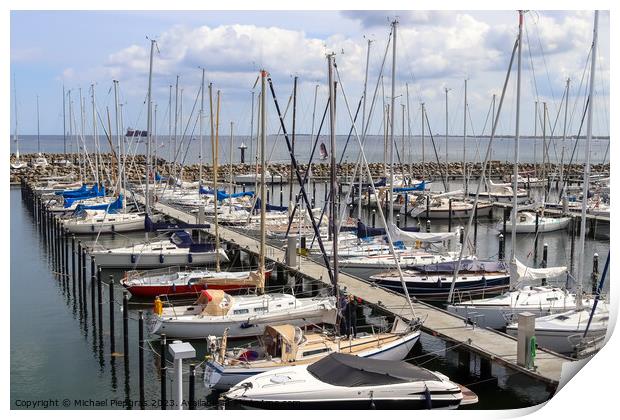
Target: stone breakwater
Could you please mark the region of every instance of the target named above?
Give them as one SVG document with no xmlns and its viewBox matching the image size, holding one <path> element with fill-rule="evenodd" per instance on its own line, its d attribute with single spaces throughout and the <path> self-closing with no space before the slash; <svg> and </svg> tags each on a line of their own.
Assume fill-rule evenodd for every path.
<svg viewBox="0 0 620 420">
<path fill-rule="evenodd" d="M 35 154 L 20 155 L 20 159 L 28 163 L 28 167 L 20 170 L 11 170 L 10 179 L 12 183 L 19 182 L 22 177 L 29 181 L 34 181 L 49 177 L 79 177 L 78 155 L 74 154 L 47 154 L 42 155 L 49 161 L 47 166 L 33 167 Z M 395 174 L 404 172 L 420 179 L 438 178 L 446 172 L 446 163 L 427 162 L 408 165 L 395 165 Z M 171 170 L 185 181 L 198 181 L 200 166 L 195 164 L 182 166 L 178 164 L 172 167 L 164 159 L 157 159 L 157 172 L 163 176 L 168 176 Z M 130 181 L 143 178 L 145 173 L 145 156 L 139 155 L 128 159 L 126 172 Z M 492 161 L 487 169 L 487 174 L 494 178 L 508 179 L 513 172 L 512 162 Z M 286 183 L 289 178 L 290 165 L 281 163 L 271 163 L 266 166 L 277 182 L 281 176 Z M 329 178 L 330 171 L 328 163 L 312 163 L 312 179 L 323 180 Z M 100 160 L 101 169 L 106 175 L 116 173 L 111 154 L 102 154 Z M 564 176 L 579 179 L 583 173 L 583 164 L 564 165 Z M 355 163 L 344 163 L 338 166 L 338 176 L 342 179 L 349 179 L 355 169 Z M 234 163 L 232 167 L 233 176 L 256 171 L 256 165 Z M 457 178 L 463 176 L 462 162 L 449 162 L 448 167 L 448 176 Z M 222 182 L 228 182 L 230 178 L 231 165 L 223 164 L 218 168 L 218 179 Z M 476 162 L 466 163 L 468 173 L 475 177 L 480 176 L 483 164 Z M 375 179 L 384 175 L 384 165 L 380 163 L 370 163 L 370 171 Z M 592 173 L 610 174 L 610 163 L 592 165 Z M 533 175 L 536 169 L 534 163 L 519 164 L 519 171 L 523 174 L 529 173 Z M 211 165 L 203 165 L 203 179 L 212 179 L 213 169 Z M 547 169 L 552 173 L 559 173 L 559 165 L 549 164 Z M 305 171 L 307 165 L 301 163 L 300 167 Z M 10 161 L 15 162 L 15 156 L 11 155 Z M 538 170 L 541 171 L 542 165 L 538 165 Z M 91 173 L 87 179 L 93 178 Z M 62 163 L 69 160 L 70 164 Z"/>
</svg>

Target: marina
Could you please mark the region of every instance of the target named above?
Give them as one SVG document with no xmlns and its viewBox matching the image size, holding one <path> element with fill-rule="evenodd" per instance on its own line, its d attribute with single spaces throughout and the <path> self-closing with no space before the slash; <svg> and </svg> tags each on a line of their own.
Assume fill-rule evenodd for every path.
<svg viewBox="0 0 620 420">
<path fill-rule="evenodd" d="M 563 134 L 551 133 L 547 103 L 535 104 L 534 136 L 522 135 L 520 121 L 522 61 L 529 12 L 519 11 L 512 52 L 500 66 L 505 73 L 501 93 L 493 96 L 482 134 L 473 135 L 467 79 L 461 89 L 463 136 L 449 135 L 448 92 L 445 88 L 445 136 L 433 132 L 424 102 L 415 112 L 422 117 L 412 135 L 408 84 L 401 80 L 398 36 L 407 37 L 407 20 L 390 19 L 381 64 L 369 80 L 370 39 L 364 48 L 367 58 L 363 92 L 358 102 L 349 96 L 341 52 L 325 55 L 326 103 L 308 107 L 307 96 L 298 104 L 298 76 L 291 76 L 292 91 L 288 99 L 275 69 L 254 71 L 249 135 L 236 135 L 237 122 L 221 123 L 222 93 L 202 68 L 189 117 L 179 110 L 179 76 L 168 87 L 168 114 L 158 115 L 156 97 L 160 96 L 160 41 L 148 38 L 148 87 L 139 123 L 123 123 L 122 108 L 129 106 L 116 79 L 107 94 L 105 117 L 97 107 L 94 83 L 90 89 L 92 135 L 85 132 L 85 101 L 76 106 L 63 86 L 63 137 L 40 135 L 37 95 L 37 137 L 19 136 L 17 103 L 10 164 L 11 408 L 78 409 L 428 409 L 491 410 L 529 407 L 546 402 L 572 377 L 571 369 L 604 347 L 609 319 L 610 191 L 609 137 L 593 135 L 593 106 L 573 109 L 574 126 L 568 130 L 570 81 L 566 82 L 555 121 L 563 119 Z M 595 91 L 599 11 L 594 12 L 591 54 L 584 60 L 591 84 L 578 90 L 591 105 L 602 92 Z M 312 115 L 311 135 L 296 132 L 296 114 Z M 521 141 L 543 150 L 518 152 Z M 49 401 L 46 407 L 28 407 L 29 400 Z M 382 135 L 367 132 L 371 123 L 379 123 Z M 167 119 L 169 135 L 161 134 L 161 118 Z"/>
</svg>

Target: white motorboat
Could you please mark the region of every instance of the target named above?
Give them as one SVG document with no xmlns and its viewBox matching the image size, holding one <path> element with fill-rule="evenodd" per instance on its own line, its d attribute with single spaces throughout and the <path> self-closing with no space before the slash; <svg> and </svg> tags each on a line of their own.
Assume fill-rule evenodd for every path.
<svg viewBox="0 0 620 420">
<path fill-rule="evenodd" d="M 63 227 L 70 233 L 80 234 L 97 233 L 111 233 L 135 231 L 144 229 L 145 213 L 109 213 L 105 210 L 84 210 L 79 214 L 71 218 L 62 220 Z"/>
<path fill-rule="evenodd" d="M 457 409 L 460 404 L 477 402 L 477 397 L 470 391 L 452 382 L 445 375 L 412 365 L 407 362 L 371 359 L 340 353 L 333 353 L 312 364 L 280 368 L 248 378 L 223 395 L 227 402 L 233 402 L 249 407 L 271 409 L 418 409 Z"/>
<path fill-rule="evenodd" d="M 571 219 L 570 217 L 556 217 L 538 216 L 538 224 L 536 220 L 536 215 L 529 212 L 520 212 L 518 215 L 515 227 L 514 227 L 517 233 L 534 233 L 538 231 L 540 233 L 549 232 L 566 229 L 570 223 Z M 512 224 L 506 224 L 506 231 L 511 233 L 513 228 Z"/>
<path fill-rule="evenodd" d="M 257 178 L 259 181 L 262 174 L 254 172 L 253 173 L 241 174 L 235 175 L 234 180 L 235 184 L 253 184 L 257 182 Z M 265 183 L 270 183 L 272 176 L 270 170 L 265 170 Z"/>
<path fill-rule="evenodd" d="M 289 294 L 273 294 L 232 296 L 220 290 L 204 290 L 194 305 L 165 307 L 156 317 L 153 333 L 158 334 L 165 333 L 168 337 L 195 338 L 204 338 L 210 335 L 221 336 L 228 330 L 228 337 L 248 337 L 263 335 L 266 325 L 290 324 L 296 326 L 335 324 L 337 310 L 335 297 L 297 298 Z"/>
<path fill-rule="evenodd" d="M 264 335 L 260 341 L 262 345 L 246 348 L 228 350 L 225 346 L 226 340 L 219 340 L 215 337 L 209 337 L 212 358 L 206 362 L 204 380 L 206 388 L 224 391 L 254 375 L 287 366 L 308 365 L 334 352 L 338 352 L 382 360 L 401 360 L 405 358 L 419 338 L 421 332 L 416 328 L 412 329 L 398 317 L 391 331 L 375 333 L 360 333 L 355 336 L 341 337 L 321 331 L 317 332 L 305 332 L 300 328 L 289 325 L 267 326 Z"/>
<path fill-rule="evenodd" d="M 535 334 L 537 345 L 541 347 L 561 353 L 569 354 L 574 352 L 579 346 L 584 336 L 592 310 L 590 301 L 590 305 L 584 303 L 584 307 L 580 309 L 575 309 L 546 316 L 535 319 Z M 604 302 L 599 301 L 586 335 L 585 340 L 591 340 L 605 336 L 608 327 L 609 317 L 609 311 L 607 306 Z M 517 336 L 518 327 L 516 322 L 506 326 L 506 332 L 511 335 Z"/>
<path fill-rule="evenodd" d="M 419 217 L 423 219 L 448 219 L 451 217 L 457 219 L 462 219 L 469 218 L 470 214 L 474 211 L 474 204 L 463 200 L 453 199 L 451 205 L 449 198 L 431 198 L 431 201 L 427 208 L 426 202 L 429 198 L 424 196 L 419 196 L 412 207 L 409 213 L 411 217 Z M 478 217 L 488 217 L 492 216 L 493 206 L 491 203 L 487 203 L 479 202 L 477 206 L 477 213 Z"/>
<path fill-rule="evenodd" d="M 48 162 L 46 158 L 40 153 L 39 152 L 33 163 L 33 168 L 44 167 L 48 166 Z"/>
<path fill-rule="evenodd" d="M 494 202 L 503 202 L 508 203 L 513 202 L 514 195 L 512 183 L 500 183 L 496 184 L 489 180 L 488 183 L 488 191 L 482 192 L 479 193 L 479 199 Z M 517 203 L 524 203 L 529 200 L 529 197 L 527 191 L 523 189 L 519 189 L 516 191 Z M 470 191 L 469 194 L 471 197 L 475 197 L 476 193 L 475 191 Z"/>
<path fill-rule="evenodd" d="M 215 249 L 213 244 L 193 244 L 183 243 L 179 245 L 173 241 L 180 235 L 178 231 L 168 240 L 161 240 L 141 243 L 123 247 L 108 249 L 99 244 L 89 252 L 95 258 L 98 265 L 107 268 L 124 268 L 131 269 L 153 267 L 159 267 L 175 265 L 206 265 L 215 263 L 218 255 L 220 262 L 229 262 L 228 256 L 222 248 Z"/>
</svg>

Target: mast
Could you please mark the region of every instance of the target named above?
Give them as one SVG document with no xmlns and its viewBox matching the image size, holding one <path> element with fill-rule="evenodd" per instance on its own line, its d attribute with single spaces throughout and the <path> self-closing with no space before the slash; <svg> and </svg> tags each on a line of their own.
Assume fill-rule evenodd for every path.
<svg viewBox="0 0 620 420">
<path fill-rule="evenodd" d="M 211 136 L 212 152 L 213 174 L 214 207 L 215 238 L 216 246 L 216 272 L 220 271 L 219 244 L 218 213 L 217 214 L 218 204 L 218 198 L 217 193 L 218 189 L 217 178 L 217 165 L 218 149 L 217 145 L 219 133 L 219 121 L 220 99 L 220 91 L 217 92 L 217 109 L 216 114 L 215 137 L 214 134 L 213 107 L 212 84 L 211 82 L 209 85 L 210 111 L 211 117 Z"/>
<path fill-rule="evenodd" d="M 261 87 L 259 113 L 260 115 L 260 160 L 261 164 L 260 183 L 260 198 L 261 202 L 260 225 L 260 238 L 259 261 L 258 269 L 260 286 L 258 289 L 261 294 L 264 292 L 265 278 L 265 264 L 266 242 L 266 204 L 265 171 L 266 159 L 265 161 L 266 147 L 266 85 L 267 71 L 263 69 L 261 72 Z"/>
<path fill-rule="evenodd" d="M 151 152 L 152 110 L 151 111 L 152 103 L 152 77 L 153 59 L 155 43 L 155 40 L 151 40 L 149 67 L 147 102 L 147 133 L 146 156 L 146 173 L 145 196 L 145 209 L 147 216 L 150 216 L 150 190 L 149 186 L 150 182 L 151 164 L 150 156 Z M 145 235 L 148 242 L 148 231 L 145 231 Z"/>
<path fill-rule="evenodd" d="M 169 141 L 168 145 L 169 153 L 169 159 L 168 161 L 169 165 L 172 165 L 173 152 L 172 147 L 172 85 L 169 85 L 169 90 L 168 113 L 168 137 Z M 171 167 L 168 172 L 171 174 Z"/>
<path fill-rule="evenodd" d="M 450 89 L 446 87 L 444 88 L 445 94 L 445 151 L 446 175 L 447 177 L 448 171 L 448 132 L 449 128 L 448 115 L 448 93 Z"/>
<path fill-rule="evenodd" d="M 547 122 L 547 102 L 543 102 L 543 125 L 542 129 L 543 141 L 543 157 L 542 176 L 542 180 L 546 180 L 549 176 L 547 172 L 547 163 L 549 158 L 548 155 L 546 134 Z M 544 191 L 544 198 L 543 205 L 547 200 L 548 191 L 545 182 Z"/>
<path fill-rule="evenodd" d="M 334 54 L 327 55 L 328 67 L 328 73 L 330 113 L 330 137 L 331 149 L 330 153 L 331 161 L 330 167 L 331 167 L 330 175 L 331 187 L 331 206 L 330 229 L 332 232 L 333 270 L 332 283 L 333 281 L 333 295 L 338 297 L 338 289 L 337 291 L 339 265 L 338 262 L 338 243 L 337 212 L 338 212 L 336 204 L 337 198 L 337 188 L 338 190 L 336 171 L 336 118 L 335 109 L 336 105 L 335 100 L 335 84 L 333 76 Z"/>
<path fill-rule="evenodd" d="M 521 73 L 522 61 L 522 42 L 523 20 L 524 11 L 519 10 L 519 24 L 518 47 L 517 70 L 516 112 L 515 144 L 514 157 L 513 190 L 513 210 L 511 214 L 512 219 L 511 240 L 511 280 L 516 278 L 516 231 L 517 205 L 518 168 L 519 156 L 520 126 Z"/>
<path fill-rule="evenodd" d="M 250 136 L 249 157 L 251 160 L 253 156 L 252 152 L 253 147 L 254 129 L 254 107 L 255 93 L 253 89 L 251 92 L 251 110 L 250 131 Z"/>
<path fill-rule="evenodd" d="M 120 121 L 119 117 L 118 94 L 118 86 L 119 82 L 117 80 L 113 80 L 114 90 L 115 116 L 115 120 L 118 154 L 117 164 L 118 166 L 117 170 L 118 172 L 118 191 L 119 195 L 122 188 L 122 169 L 121 158 L 122 154 L 121 145 L 121 131 L 119 123 Z M 127 208 L 126 207 L 126 201 L 124 198 L 123 203 L 123 209 Z"/>
<path fill-rule="evenodd" d="M 177 147 L 177 143 L 178 111 L 179 89 L 179 75 L 176 76 L 175 93 L 175 107 L 174 128 L 173 151 L 173 157 L 171 163 L 173 166 L 173 171 L 171 171 L 171 175 L 176 175 L 176 161 Z"/>
<path fill-rule="evenodd" d="M 535 101 L 534 125 L 534 167 L 535 177 L 539 177 L 538 169 L 537 156 L 537 147 L 538 141 L 537 137 L 538 119 L 538 111 L 539 107 L 538 105 L 538 101 Z"/>
<path fill-rule="evenodd" d="M 582 309 L 583 280 L 585 272 L 585 257 L 584 252 L 585 248 L 586 216 L 588 200 L 589 183 L 590 175 L 590 154 L 592 135 L 592 116 L 594 105 L 594 91 L 598 34 L 598 28 L 599 12 L 595 9 L 593 36 L 593 40 L 590 76 L 590 88 L 588 96 L 586 150 L 586 159 L 583 177 L 583 193 L 580 226 L 579 251 L 579 266 L 577 296 L 577 305 L 578 309 Z"/>
<path fill-rule="evenodd" d="M 293 103 L 292 126 L 291 145 L 293 157 L 295 152 L 295 144 L 296 122 L 296 110 L 297 88 L 298 76 L 294 76 L 293 97 Z M 289 203 L 291 203 L 293 199 L 293 194 L 292 190 L 293 184 L 293 163 L 291 159 L 290 169 L 289 190 Z"/>
<path fill-rule="evenodd" d="M 91 84 L 92 96 L 92 105 L 93 127 L 93 142 L 95 162 L 95 181 L 98 186 L 100 186 L 99 171 L 99 153 L 97 131 L 96 111 L 95 98 L 95 91 L 94 84 Z"/>
<path fill-rule="evenodd" d="M 411 182 L 413 179 L 412 167 L 411 144 L 411 128 L 410 107 L 409 92 L 408 83 L 406 83 L 406 96 L 407 118 L 407 129 L 408 157 L 407 161 L 408 161 L 410 180 Z"/>
<path fill-rule="evenodd" d="M 201 103 L 199 119 L 199 182 L 199 194 L 202 186 L 203 172 L 203 129 L 204 107 L 204 90 L 205 70 L 206 69 L 202 68 L 201 89 Z"/>
<path fill-rule="evenodd" d="M 421 134 L 422 156 L 422 175 L 423 181 L 425 178 L 425 104 L 423 101 L 421 104 Z"/>
<path fill-rule="evenodd" d="M 560 192 L 561 196 L 560 197 L 560 201 L 561 201 L 564 189 L 564 158 L 566 138 L 567 128 L 567 118 L 569 102 L 570 82 L 570 78 L 567 78 L 566 85 L 566 92 L 564 116 L 563 131 L 562 144 L 560 164 L 560 182 L 561 188 Z"/>
<path fill-rule="evenodd" d="M 396 56 L 397 34 L 398 21 L 395 19 L 392 23 L 393 36 L 392 51 L 392 70 L 391 81 L 390 130 L 390 181 L 389 204 L 388 222 L 389 225 L 393 224 L 393 220 L 394 216 L 393 213 L 394 175 L 394 132 L 395 110 L 395 93 L 396 71 Z"/>
<path fill-rule="evenodd" d="M 233 133 L 234 123 L 232 120 L 230 123 L 230 135 L 229 158 L 229 195 L 232 194 L 233 188 L 233 144 L 234 142 L 233 137 Z M 229 213 L 232 213 L 232 197 L 229 197 Z"/>
<path fill-rule="evenodd" d="M 14 100 L 15 118 L 15 122 L 14 139 L 16 146 L 16 163 L 19 163 L 20 154 L 19 153 L 18 129 L 18 120 L 17 115 L 18 115 L 16 88 L 16 83 L 15 72 L 13 76 L 14 92 Z"/>
<path fill-rule="evenodd" d="M 463 177 L 463 186 L 464 196 L 468 196 L 468 189 L 466 165 L 466 150 L 467 128 L 467 109 L 468 105 L 467 98 L 467 78 L 464 81 L 464 115 L 463 124 L 464 122 L 463 129 L 463 161 L 462 165 Z"/>
<path fill-rule="evenodd" d="M 66 110 L 65 101 L 65 88 L 64 83 L 62 87 L 63 93 L 63 152 L 65 156 L 63 157 L 66 159 L 67 150 L 66 137 L 66 125 L 65 108 Z M 38 153 L 40 153 L 39 133 L 39 131 L 37 135 L 38 145 Z M 38 122 L 38 97 L 37 95 L 37 120 Z M 39 126 L 37 122 L 37 130 L 39 130 Z"/>
<path fill-rule="evenodd" d="M 368 39 L 367 42 L 367 48 L 366 61 L 365 74 L 363 95 L 362 112 L 362 138 L 364 140 L 366 132 L 366 112 L 367 90 L 367 86 L 369 66 L 370 47 L 371 47 L 372 40 Z M 361 220 L 362 204 L 362 187 L 363 175 L 361 170 L 360 173 L 359 183 L 358 198 L 358 220 Z M 315 97 L 315 103 L 316 101 L 316 95 Z"/>
<path fill-rule="evenodd" d="M 40 96 L 36 95 L 36 105 L 37 127 L 37 151 L 40 155 L 40 133 L 39 112 L 39 97 Z M 64 93 L 64 85 L 63 87 L 63 133 L 65 133 L 65 117 L 64 112 L 65 114 Z M 66 157 L 66 149 L 65 151 L 65 159 Z M 66 148 L 66 143 L 65 145 L 65 150 Z"/>
</svg>

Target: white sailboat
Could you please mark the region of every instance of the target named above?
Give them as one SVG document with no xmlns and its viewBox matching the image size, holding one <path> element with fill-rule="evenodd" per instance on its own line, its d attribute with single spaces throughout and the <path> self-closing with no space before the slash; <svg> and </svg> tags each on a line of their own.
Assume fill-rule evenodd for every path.
<svg viewBox="0 0 620 420">
<path fill-rule="evenodd" d="M 596 299 L 588 300 L 583 300 L 583 280 L 585 276 L 585 234 L 587 204 L 585 200 L 582 204 L 581 223 L 581 229 L 579 245 L 580 251 L 577 293 L 576 297 L 577 307 L 568 311 L 536 319 L 535 324 L 535 334 L 538 345 L 563 353 L 572 353 L 583 340 L 595 339 L 606 335 L 609 319 L 609 310 L 607 305 L 604 301 Z M 590 177 L 590 155 L 592 135 L 592 116 L 594 104 L 594 90 L 597 49 L 599 13 L 596 9 L 594 18 L 593 45 L 591 54 L 590 85 L 587 114 L 587 124 L 586 159 L 583 180 L 583 190 L 584 198 L 588 196 Z M 517 324 L 512 324 L 507 327 L 507 333 L 516 334 Z M 603 275 L 603 280 L 607 271 L 609 260 L 609 256 Z"/>
<path fill-rule="evenodd" d="M 517 217 L 517 221 L 514 227 L 510 224 L 506 224 L 506 231 L 511 233 L 514 228 L 517 233 L 534 233 L 538 232 L 540 233 L 551 232 L 565 229 L 569 226 L 571 219 L 570 217 L 559 217 L 539 216 L 537 219 L 536 215 L 530 212 L 520 212 Z"/>
<path fill-rule="evenodd" d="M 16 89 L 15 74 L 13 78 L 14 92 L 14 98 L 15 120 L 15 125 L 13 139 L 15 143 L 16 149 L 15 158 L 10 164 L 11 169 L 15 170 L 19 170 L 24 169 L 28 167 L 27 162 L 20 160 L 19 146 L 18 127 L 17 100 Z"/>
<path fill-rule="evenodd" d="M 533 283 L 540 280 L 566 275 L 566 267 L 533 268 L 525 266 L 515 258 L 516 240 L 516 231 L 517 217 L 516 212 L 512 212 L 512 252 L 510 266 L 510 290 L 504 294 L 494 297 L 482 299 L 463 298 L 448 305 L 447 309 L 451 312 L 473 320 L 483 326 L 499 329 L 504 328 L 512 319 L 515 314 L 525 311 L 533 312 L 538 317 L 574 309 L 578 303 L 575 295 L 559 287 L 547 286 L 534 286 Z M 523 12 L 520 10 L 518 49 L 517 118 L 516 124 L 514 173 L 518 175 L 519 120 L 521 58 L 521 49 Z M 518 208 L 518 198 L 513 189 L 513 208 Z M 516 176 L 512 178 L 516 184 Z"/>
</svg>

